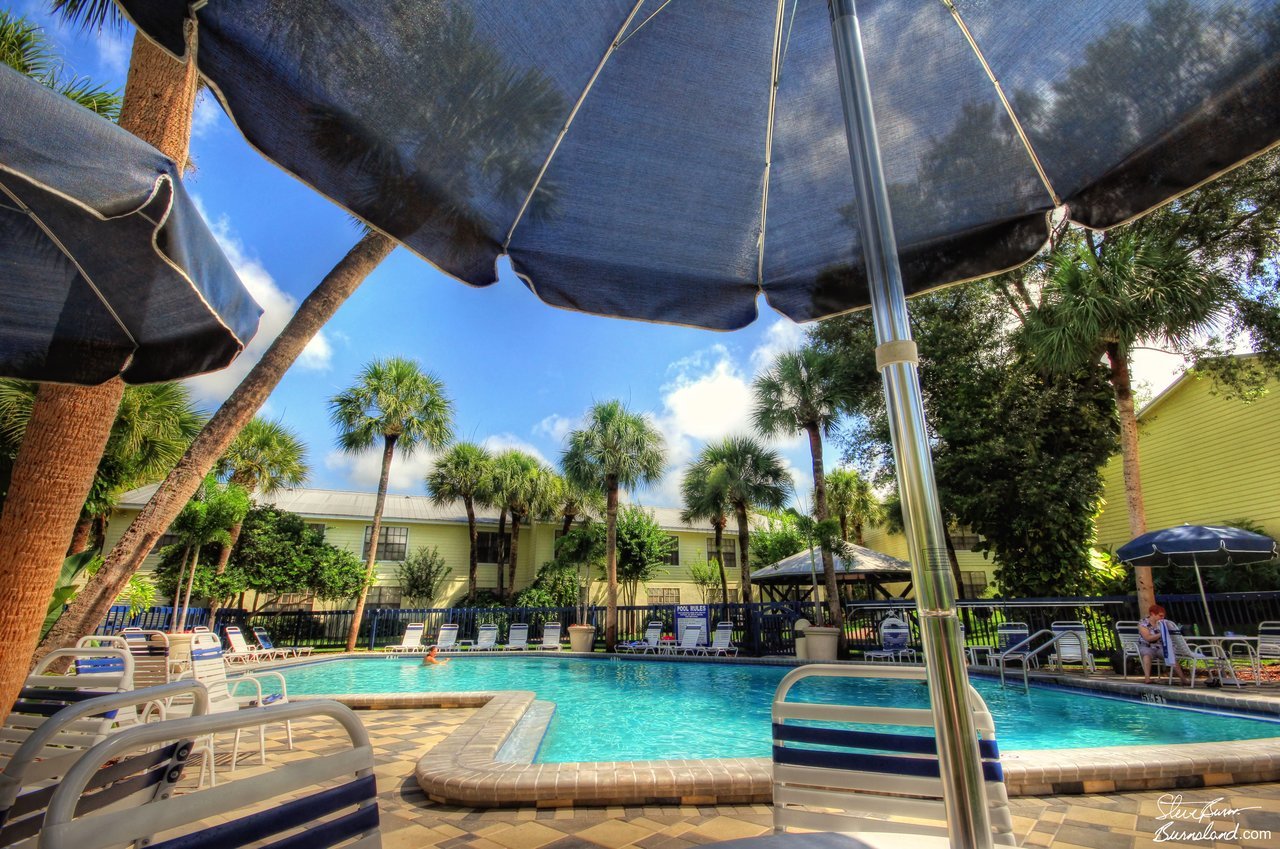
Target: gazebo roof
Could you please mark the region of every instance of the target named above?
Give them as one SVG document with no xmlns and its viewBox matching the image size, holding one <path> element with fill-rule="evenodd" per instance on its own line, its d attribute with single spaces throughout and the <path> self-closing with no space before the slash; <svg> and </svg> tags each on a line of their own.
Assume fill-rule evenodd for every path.
<svg viewBox="0 0 1280 849">
<path fill-rule="evenodd" d="M 837 577 L 871 576 L 894 580 L 901 580 L 910 573 L 910 564 L 903 560 L 861 546 L 849 545 L 846 554 L 834 554 L 834 564 Z M 807 549 L 767 567 L 754 571 L 751 576 L 752 582 L 786 584 L 812 581 L 812 570 L 816 568 L 821 581 L 821 560 L 818 551 Z M 812 565 L 810 557 L 811 550 L 813 554 Z"/>
</svg>

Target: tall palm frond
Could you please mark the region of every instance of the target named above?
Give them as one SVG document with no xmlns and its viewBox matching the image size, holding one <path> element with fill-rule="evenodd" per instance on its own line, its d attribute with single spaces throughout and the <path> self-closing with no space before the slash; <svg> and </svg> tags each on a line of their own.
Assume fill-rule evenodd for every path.
<svg viewBox="0 0 1280 849">
<path fill-rule="evenodd" d="M 310 468 L 307 459 L 307 446 L 296 432 L 279 421 L 255 417 L 241 431 L 215 467 L 219 476 L 252 492 L 270 493 L 284 486 L 295 486 L 304 483 L 309 476 Z"/>
<path fill-rule="evenodd" d="M 363 368 L 357 384 L 333 397 L 330 402 L 331 420 L 339 432 L 337 443 L 345 453 L 359 453 L 372 447 L 379 437 L 393 438 L 398 450 L 408 456 L 421 446 L 433 449 L 443 447 L 452 437 L 452 402 L 445 396 L 443 383 L 433 375 L 423 372 L 417 361 L 399 357 L 391 357 L 384 360 L 374 360 Z"/>
</svg>

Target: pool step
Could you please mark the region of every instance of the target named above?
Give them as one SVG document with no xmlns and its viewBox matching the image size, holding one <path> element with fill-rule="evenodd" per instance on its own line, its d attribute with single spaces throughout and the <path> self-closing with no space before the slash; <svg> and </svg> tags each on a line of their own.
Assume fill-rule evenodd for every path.
<svg viewBox="0 0 1280 849">
<path fill-rule="evenodd" d="M 511 733 L 498 752 L 495 759 L 502 762 L 532 763 L 543 740 L 556 708 L 555 702 L 535 699 L 516 724 Z"/>
</svg>

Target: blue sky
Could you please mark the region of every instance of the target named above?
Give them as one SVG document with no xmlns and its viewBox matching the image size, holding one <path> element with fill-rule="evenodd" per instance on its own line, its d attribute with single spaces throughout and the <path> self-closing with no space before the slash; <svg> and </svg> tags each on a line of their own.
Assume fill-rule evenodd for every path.
<svg viewBox="0 0 1280 849">
<path fill-rule="evenodd" d="M 309 445 L 313 487 L 371 490 L 376 487 L 380 451 L 353 458 L 336 452 L 326 401 L 351 383 L 361 366 L 374 357 L 412 356 L 442 379 L 454 403 L 457 438 L 531 451 L 555 465 L 565 437 L 593 402 L 616 398 L 653 417 L 668 442 L 669 468 L 662 482 L 633 495 L 647 505 L 677 506 L 680 471 L 706 441 L 749 429 L 751 378 L 777 353 L 800 345 L 804 329 L 775 313 L 761 299 L 759 320 L 741 331 L 722 333 L 596 317 L 559 310 L 542 304 L 504 267 L 498 285 L 478 290 L 450 279 L 402 247 L 378 268 L 336 315 L 276 388 L 263 412 L 294 427 Z M 186 181 L 231 260 L 266 312 L 257 339 L 231 369 L 189 381 L 201 404 L 211 410 L 230 392 L 310 290 L 359 237 L 357 227 L 345 212 L 270 163 L 249 147 L 211 96 L 203 95 L 197 105 L 191 150 L 195 168 Z M 62 48 L 70 70 L 123 90 L 132 32 L 87 34 L 67 29 L 44 13 L 45 3 L 29 0 L 13 8 L 40 23 Z M 390 483 L 393 493 L 420 494 L 431 457 L 397 458 Z M 791 466 L 800 498 L 808 503 L 810 465 L 807 444 L 798 437 L 774 443 Z M 1174 363 L 1143 355 L 1134 370 L 1157 391 L 1168 382 Z M 827 451 L 828 469 L 839 459 L 834 447 Z"/>
</svg>

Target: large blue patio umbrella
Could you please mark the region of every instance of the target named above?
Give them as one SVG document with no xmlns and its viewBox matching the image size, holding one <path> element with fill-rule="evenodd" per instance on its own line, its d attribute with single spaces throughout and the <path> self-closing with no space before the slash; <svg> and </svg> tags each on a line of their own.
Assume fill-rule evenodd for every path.
<svg viewBox="0 0 1280 849">
<path fill-rule="evenodd" d="M 387 0 L 313 0 L 302 8 L 286 0 L 120 0 L 130 16 L 158 43 L 181 54 L 185 15 L 198 18 L 200 70 L 248 140 L 273 161 L 450 274 L 474 286 L 492 283 L 502 256 L 538 297 L 551 304 L 596 313 L 722 329 L 742 327 L 756 318 L 758 297 L 798 322 L 871 306 L 893 438 L 953 839 L 964 847 L 990 844 L 941 514 L 938 509 L 904 296 L 1016 266 L 1044 245 L 1054 212 L 1090 227 L 1110 227 L 1152 208 L 1273 144 L 1280 135 L 1280 0 L 1079 0 L 1051 5 L 1023 0 L 866 0 L 859 15 L 852 0 Z"/>
<path fill-rule="evenodd" d="M 1271 537 L 1234 527 L 1193 525 L 1184 525 L 1144 533 L 1120 547 L 1115 554 L 1121 562 L 1135 566 L 1161 567 L 1176 566 L 1194 568 L 1210 634 L 1216 633 L 1200 572 L 1200 567 L 1215 567 L 1264 563 L 1277 558 L 1277 543 Z"/>
<path fill-rule="evenodd" d="M 0 69 L 0 376 L 91 386 L 120 375 L 127 383 L 146 383 L 180 378 L 226 367 L 241 351 L 257 330 L 261 310 L 239 280 L 184 188 L 174 162 L 132 134 L 6 66 Z"/>
</svg>

